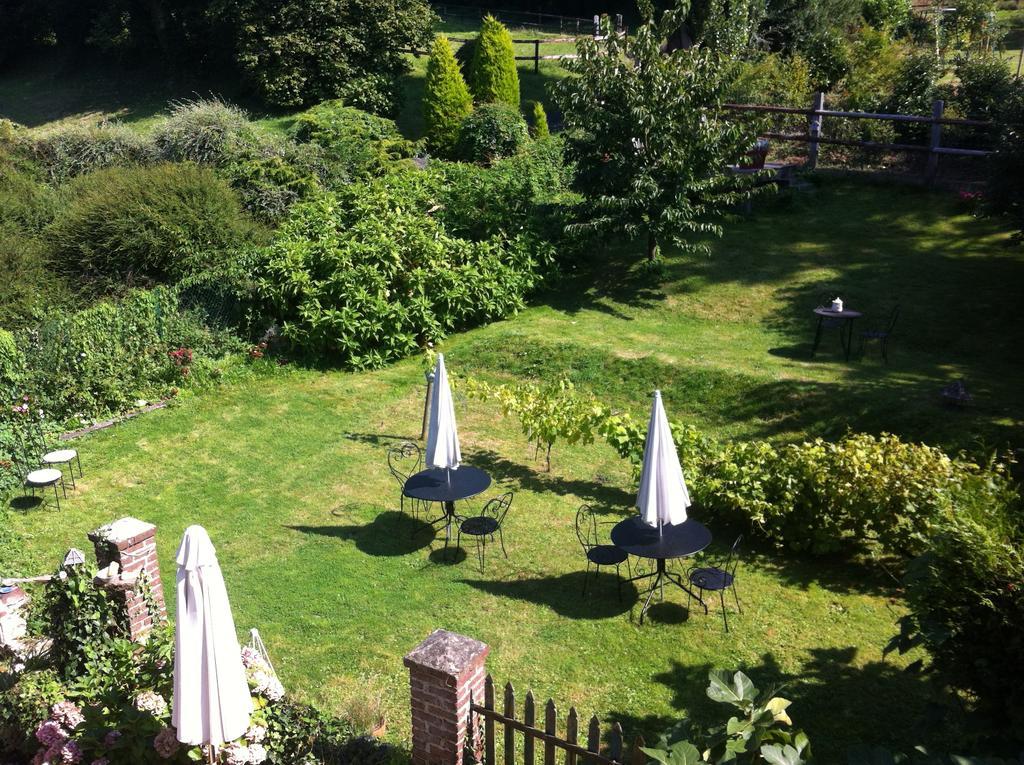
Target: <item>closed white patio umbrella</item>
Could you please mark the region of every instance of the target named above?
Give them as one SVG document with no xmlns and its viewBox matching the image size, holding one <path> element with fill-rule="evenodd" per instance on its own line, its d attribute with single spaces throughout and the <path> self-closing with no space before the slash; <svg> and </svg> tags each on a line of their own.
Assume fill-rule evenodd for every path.
<svg viewBox="0 0 1024 765">
<path fill-rule="evenodd" d="M 686 509 L 691 503 L 659 391 L 655 391 L 647 435 L 638 495 L 636 505 L 644 522 L 661 530 L 664 525 L 674 525 L 682 523 L 687 519 Z"/>
<path fill-rule="evenodd" d="M 425 459 L 427 467 L 455 470 L 460 466 L 461 455 L 454 410 L 454 405 L 445 367 L 443 354 L 438 354 L 434 375 L 434 389 L 431 401 Z"/>
<path fill-rule="evenodd" d="M 204 528 L 194 525 L 186 529 L 177 554 L 177 604 L 172 722 L 180 742 L 190 745 L 210 744 L 212 749 L 241 737 L 249 727 L 253 707 L 223 578 L 212 542 Z"/>
</svg>

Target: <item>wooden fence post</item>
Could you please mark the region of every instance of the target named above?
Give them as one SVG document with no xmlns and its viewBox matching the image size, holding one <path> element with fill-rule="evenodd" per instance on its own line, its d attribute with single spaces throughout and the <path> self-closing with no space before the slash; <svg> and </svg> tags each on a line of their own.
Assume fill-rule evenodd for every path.
<svg viewBox="0 0 1024 765">
<path fill-rule="evenodd" d="M 812 170 L 816 168 L 818 158 L 819 144 L 817 139 L 821 137 L 823 116 L 819 113 L 824 109 L 825 98 L 824 93 L 819 91 L 814 94 L 812 102 L 812 110 L 814 113 L 809 116 L 809 132 L 810 140 L 806 168 Z"/>
<path fill-rule="evenodd" d="M 942 127 L 939 121 L 942 119 L 944 111 L 944 101 L 940 99 L 933 102 L 931 127 L 930 131 L 929 150 L 926 171 L 926 179 L 929 184 L 934 183 L 937 177 L 939 156 L 936 150 L 940 148 L 941 144 L 941 131 Z"/>
</svg>

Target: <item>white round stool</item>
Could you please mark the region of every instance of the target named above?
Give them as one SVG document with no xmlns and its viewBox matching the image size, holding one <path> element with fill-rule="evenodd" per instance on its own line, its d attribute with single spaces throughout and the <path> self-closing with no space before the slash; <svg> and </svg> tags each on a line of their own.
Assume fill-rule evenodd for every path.
<svg viewBox="0 0 1024 765">
<path fill-rule="evenodd" d="M 74 475 L 74 467 L 73 463 L 77 463 L 79 473 L 79 477 L 83 477 L 80 458 L 75 449 L 61 449 L 44 454 L 40 461 L 45 465 L 58 465 L 65 464 L 68 466 L 69 472 L 72 482 L 73 489 L 77 488 Z"/>
<path fill-rule="evenodd" d="M 51 486 L 53 489 L 58 511 L 60 508 L 59 500 L 60 498 L 56 488 L 59 483 L 66 499 L 66 489 L 64 486 L 62 472 L 54 468 L 43 468 L 30 472 L 25 479 L 26 486 L 30 488 L 34 497 L 36 488 L 44 489 Z"/>
</svg>

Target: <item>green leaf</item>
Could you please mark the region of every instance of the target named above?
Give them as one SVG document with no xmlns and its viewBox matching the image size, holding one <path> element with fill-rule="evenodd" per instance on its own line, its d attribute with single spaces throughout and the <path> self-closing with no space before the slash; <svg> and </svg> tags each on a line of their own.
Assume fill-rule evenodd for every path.
<svg viewBox="0 0 1024 765">
<path fill-rule="evenodd" d="M 717 702 L 732 704 L 742 709 L 747 709 L 757 696 L 757 689 L 746 675 L 742 672 L 738 671 L 733 674 L 731 678 L 729 672 L 724 670 L 712 670 L 709 674 L 710 683 L 707 692 L 708 697 Z"/>
<path fill-rule="evenodd" d="M 799 751 L 792 746 L 765 745 L 761 747 L 761 756 L 771 765 L 803 765 L 804 761 Z"/>
</svg>

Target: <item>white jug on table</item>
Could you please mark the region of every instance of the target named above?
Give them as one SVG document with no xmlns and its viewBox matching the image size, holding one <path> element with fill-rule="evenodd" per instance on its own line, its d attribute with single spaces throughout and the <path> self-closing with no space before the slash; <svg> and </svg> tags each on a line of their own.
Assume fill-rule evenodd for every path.
<svg viewBox="0 0 1024 765">
<path fill-rule="evenodd" d="M 841 298 L 837 297 L 832 301 L 831 310 L 839 313 L 843 312 L 843 302 Z"/>
</svg>

